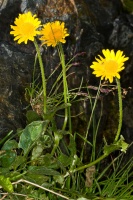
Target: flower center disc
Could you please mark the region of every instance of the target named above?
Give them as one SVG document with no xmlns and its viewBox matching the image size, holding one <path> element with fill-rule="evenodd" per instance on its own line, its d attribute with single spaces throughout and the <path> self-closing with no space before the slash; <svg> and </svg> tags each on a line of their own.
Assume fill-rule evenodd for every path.
<svg viewBox="0 0 133 200">
<path fill-rule="evenodd" d="M 34 26 L 30 23 L 26 22 L 28 23 L 24 23 L 22 27 L 21 28 L 24 36 L 25 35 L 29 35 L 29 34 L 34 32 Z"/>
<path fill-rule="evenodd" d="M 106 61 L 104 64 L 104 69 L 106 74 L 111 74 L 109 75 L 113 74 L 113 75 L 117 72 L 118 68 L 118 64 L 114 61 L 112 60 L 108 60 L 110 61 Z"/>
<path fill-rule="evenodd" d="M 62 33 L 61 35 L 61 30 L 57 29 L 54 29 L 53 33 L 52 31 L 52 40 L 57 41 L 59 41 L 61 39 Z"/>
</svg>

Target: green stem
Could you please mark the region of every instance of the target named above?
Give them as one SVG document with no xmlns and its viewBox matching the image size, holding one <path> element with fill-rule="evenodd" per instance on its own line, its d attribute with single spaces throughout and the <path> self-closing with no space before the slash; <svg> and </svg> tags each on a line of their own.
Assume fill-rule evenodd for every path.
<svg viewBox="0 0 133 200">
<path fill-rule="evenodd" d="M 119 108 L 119 122 L 117 131 L 116 136 L 114 142 L 117 142 L 119 138 L 122 126 L 123 111 L 122 110 L 122 98 L 121 87 L 120 82 L 118 78 L 116 78 L 116 81 L 118 90 L 118 94 Z"/>
<path fill-rule="evenodd" d="M 65 58 L 64 53 L 62 46 L 62 44 L 60 43 L 58 44 L 59 48 L 59 54 L 62 67 L 63 81 L 63 86 L 64 102 L 65 104 L 69 103 L 69 100 L 68 87 L 67 83 L 66 70 Z M 63 127 L 62 129 L 65 130 L 68 118 L 69 116 L 69 129 L 71 132 L 71 119 L 70 119 L 71 117 L 70 112 L 70 108 L 66 107 L 65 110 L 65 117 Z"/>
<path fill-rule="evenodd" d="M 99 158 L 92 162 L 88 164 L 81 166 L 77 168 L 70 172 L 72 173 L 82 170 L 83 170 L 92 166 L 96 164 L 102 160 L 109 155 L 107 154 L 103 154 L 103 155 L 99 157 Z"/>
<path fill-rule="evenodd" d="M 38 45 L 36 41 L 37 40 L 34 40 L 34 44 L 37 52 L 39 62 L 41 73 L 42 82 L 43 90 L 43 111 L 45 115 L 46 113 L 46 105 L 47 101 L 46 88 L 46 81 L 44 68 L 41 55 Z"/>
</svg>

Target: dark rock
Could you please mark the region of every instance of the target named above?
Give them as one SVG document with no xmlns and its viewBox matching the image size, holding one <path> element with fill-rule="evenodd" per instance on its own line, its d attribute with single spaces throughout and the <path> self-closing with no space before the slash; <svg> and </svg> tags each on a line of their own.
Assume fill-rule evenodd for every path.
<svg viewBox="0 0 133 200">
<path fill-rule="evenodd" d="M 28 86 L 31 81 L 32 74 L 34 62 L 34 56 L 31 54 L 22 53 L 12 46 L 4 42 L 1 42 L 0 45 L 0 138 L 1 138 L 6 135 L 9 131 L 13 130 L 17 130 L 17 128 L 24 128 L 25 124 L 25 115 L 24 115 L 26 107 L 26 102 L 24 98 L 25 88 L 28 87 Z"/>
</svg>

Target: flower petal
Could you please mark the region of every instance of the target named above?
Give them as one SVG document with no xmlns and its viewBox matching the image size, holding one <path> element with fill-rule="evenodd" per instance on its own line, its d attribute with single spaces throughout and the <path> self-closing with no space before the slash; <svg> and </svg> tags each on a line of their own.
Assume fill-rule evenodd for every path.
<svg viewBox="0 0 133 200">
<path fill-rule="evenodd" d="M 90 67 L 91 68 L 94 70 L 93 75 L 94 73 L 96 77 L 100 77 L 101 75 L 101 79 L 102 81 L 105 77 L 105 80 L 109 80 L 110 84 L 111 83 L 113 82 L 113 78 L 116 77 L 119 79 L 120 79 L 120 77 L 119 72 L 123 70 L 125 68 L 124 66 L 124 62 L 130 58 L 124 56 L 126 55 L 123 55 L 123 52 L 119 50 L 115 54 L 114 50 L 104 49 L 103 48 L 102 52 L 105 58 L 104 58 L 99 55 L 97 56 L 100 58 L 96 58 L 95 57 L 96 61 L 94 61 Z"/>
<path fill-rule="evenodd" d="M 64 22 L 56 21 L 55 22 L 51 22 L 50 24 L 50 22 L 44 25 L 42 30 L 40 32 L 42 36 L 40 38 L 41 41 L 48 46 L 52 46 L 55 47 L 59 42 L 64 43 L 66 42 L 65 37 L 69 36 L 68 32 L 67 34 L 67 29 L 65 28 L 65 24 Z"/>
<path fill-rule="evenodd" d="M 19 15 L 17 19 L 16 17 L 14 24 L 16 25 L 14 26 L 12 25 L 10 26 L 13 31 L 10 31 L 11 36 L 12 35 L 14 35 L 15 38 L 14 39 L 15 41 L 18 40 L 18 44 L 22 43 L 23 41 L 26 45 L 28 41 L 29 40 L 34 41 L 34 37 L 40 33 L 37 29 L 40 27 L 41 21 L 38 20 L 38 18 L 36 18 L 36 15 L 33 15 L 33 17 L 31 12 L 26 12 L 28 13 L 20 14 Z"/>
</svg>

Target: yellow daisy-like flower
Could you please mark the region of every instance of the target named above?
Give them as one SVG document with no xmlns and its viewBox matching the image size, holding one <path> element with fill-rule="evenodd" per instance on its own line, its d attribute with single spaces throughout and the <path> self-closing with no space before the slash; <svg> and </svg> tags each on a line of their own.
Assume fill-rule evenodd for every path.
<svg viewBox="0 0 133 200">
<path fill-rule="evenodd" d="M 123 70 L 124 68 L 124 62 L 130 58 L 124 56 L 123 53 L 123 51 L 118 50 L 115 55 L 115 53 L 114 50 L 104 49 L 103 48 L 102 52 L 105 58 L 104 58 L 99 55 L 99 59 L 97 58 L 96 57 L 96 61 L 91 64 L 90 68 L 94 69 L 93 75 L 94 74 L 97 76 L 95 77 L 100 77 L 101 75 L 101 79 L 102 81 L 105 77 L 105 80 L 109 79 L 109 82 L 112 83 L 113 81 L 113 77 L 117 77 L 119 80 L 120 78 L 119 72 Z"/>
<path fill-rule="evenodd" d="M 42 31 L 41 29 L 40 34 L 43 36 L 39 39 L 43 41 L 43 44 L 47 44 L 45 45 L 50 46 L 52 45 L 54 48 L 59 42 L 64 43 L 66 42 L 65 37 L 70 35 L 67 32 L 67 28 L 65 28 L 65 23 L 63 22 L 56 21 L 54 22 L 50 22 L 44 25 Z"/>
<path fill-rule="evenodd" d="M 28 40 L 34 41 L 34 37 L 41 32 L 37 30 L 40 26 L 41 23 L 42 22 L 37 19 L 39 18 L 36 18 L 36 15 L 33 15 L 33 17 L 31 12 L 26 12 L 28 13 L 20 14 L 19 13 L 19 17 L 15 19 L 14 25 L 15 24 L 17 26 L 12 26 L 11 24 L 11 29 L 12 29 L 14 30 L 9 33 L 12 34 L 13 34 L 15 38 L 14 39 L 14 40 L 18 40 L 18 44 L 22 43 L 23 41 L 26 45 Z"/>
</svg>

